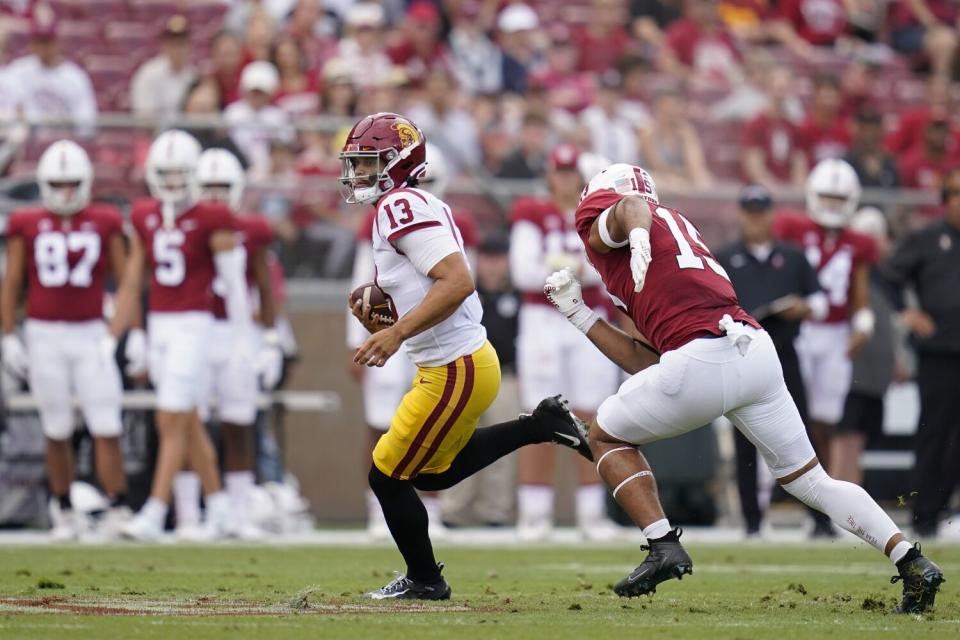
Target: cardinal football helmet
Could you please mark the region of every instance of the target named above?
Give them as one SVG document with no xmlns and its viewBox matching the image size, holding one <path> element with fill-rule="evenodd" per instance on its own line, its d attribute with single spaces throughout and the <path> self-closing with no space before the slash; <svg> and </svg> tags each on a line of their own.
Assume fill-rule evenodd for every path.
<svg viewBox="0 0 960 640">
<path fill-rule="evenodd" d="M 37 166 L 37 180 L 43 205 L 51 212 L 60 215 L 74 215 L 90 203 L 93 177 L 93 167 L 85 150 L 73 141 L 67 140 L 58 140 L 49 146 L 41 156 Z"/>
<path fill-rule="evenodd" d="M 196 199 L 200 200 L 226 203 L 235 212 L 239 210 L 245 185 L 245 175 L 242 167 L 235 155 L 225 149 L 213 148 L 205 151 L 200 155 L 196 170 L 196 178 L 195 182 L 197 190 Z"/>
<path fill-rule="evenodd" d="M 806 186 L 806 205 L 809 216 L 821 226 L 829 228 L 841 228 L 846 226 L 857 209 L 861 194 L 861 186 L 858 176 L 850 164 L 840 159 L 826 159 L 819 162 L 810 173 Z"/>
<path fill-rule="evenodd" d="M 394 113 L 383 112 L 367 116 L 356 123 L 349 133 L 340 155 L 342 166 L 340 181 L 344 198 L 349 203 L 372 202 L 391 190 L 407 185 L 415 185 L 426 169 L 426 153 L 425 138 L 421 130 L 409 119 Z M 357 161 L 364 158 L 376 160 L 376 171 L 369 173 L 357 174 Z"/>
</svg>

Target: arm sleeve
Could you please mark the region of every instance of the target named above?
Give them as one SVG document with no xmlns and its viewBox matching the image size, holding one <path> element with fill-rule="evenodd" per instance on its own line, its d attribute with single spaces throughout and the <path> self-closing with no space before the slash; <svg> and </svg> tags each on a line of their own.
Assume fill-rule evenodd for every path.
<svg viewBox="0 0 960 640">
<path fill-rule="evenodd" d="M 511 229 L 509 255 L 511 278 L 517 288 L 524 291 L 542 291 L 546 278 L 549 274 L 546 267 L 542 249 L 543 241 L 540 229 L 532 222 L 520 220 L 514 223 Z"/>
<path fill-rule="evenodd" d="M 416 229 L 414 232 L 406 233 L 397 238 L 394 246 L 409 259 L 418 272 L 427 276 L 434 266 L 444 258 L 454 253 L 462 255 L 461 249 L 451 230 L 441 224 Z"/>
</svg>

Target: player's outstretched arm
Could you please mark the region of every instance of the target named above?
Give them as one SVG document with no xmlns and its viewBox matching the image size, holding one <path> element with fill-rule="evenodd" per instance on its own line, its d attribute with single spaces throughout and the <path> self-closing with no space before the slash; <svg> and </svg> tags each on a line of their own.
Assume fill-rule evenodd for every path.
<svg viewBox="0 0 960 640">
<path fill-rule="evenodd" d="M 374 334 L 359 348 L 354 357 L 354 362 L 370 366 L 382 366 L 397 350 L 403 341 L 432 327 L 451 316 L 459 307 L 475 290 L 474 282 L 463 255 L 458 251 L 448 255 L 435 264 L 426 274 L 434 281 L 422 302 L 393 325 Z"/>
<path fill-rule="evenodd" d="M 657 362 L 660 358 L 653 350 L 603 319 L 583 303 L 581 285 L 567 268 L 549 276 L 544 287 L 544 292 L 561 313 L 575 326 L 608 358 L 631 375 Z"/>
<path fill-rule="evenodd" d="M 652 258 L 652 252 L 650 240 L 650 231 L 652 223 L 652 213 L 647 200 L 635 195 L 626 195 L 616 204 L 602 213 L 594 222 L 590 230 L 588 241 L 591 248 L 599 253 L 605 253 L 629 245 L 631 274 L 635 283 L 635 292 L 642 292 L 647 271 Z"/>
<path fill-rule="evenodd" d="M 6 268 L 0 293 L 0 319 L 2 319 L 2 334 L 7 335 L 13 334 L 16 329 L 16 314 L 17 304 L 21 294 L 25 275 L 24 269 L 25 265 L 25 250 L 23 237 L 18 236 L 9 236 L 6 243 Z"/>
</svg>

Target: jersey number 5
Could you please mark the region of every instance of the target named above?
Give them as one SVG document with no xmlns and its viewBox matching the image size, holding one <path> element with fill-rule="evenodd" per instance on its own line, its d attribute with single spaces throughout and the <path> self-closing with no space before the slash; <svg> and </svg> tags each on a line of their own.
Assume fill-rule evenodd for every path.
<svg viewBox="0 0 960 640">
<path fill-rule="evenodd" d="M 399 207 L 401 216 L 399 219 L 396 219 L 390 204 L 384 204 L 384 212 L 386 213 L 391 229 L 395 229 L 401 226 L 409 223 L 413 221 L 414 217 L 409 201 L 404 198 L 395 200 L 394 204 Z"/>
<path fill-rule="evenodd" d="M 89 287 L 92 283 L 92 272 L 99 259 L 101 251 L 100 236 L 96 233 L 88 231 L 77 231 L 66 234 L 56 231 L 48 231 L 37 235 L 34 245 L 34 256 L 40 284 L 45 287 L 61 287 L 68 284 L 75 287 Z M 75 266 L 70 269 L 69 252 L 82 252 Z"/>
<path fill-rule="evenodd" d="M 709 254 L 709 249 L 701 239 L 697 230 L 684 216 L 672 212 L 662 207 L 656 208 L 656 214 L 665 221 L 677 244 L 680 253 L 676 257 L 679 269 L 704 269 L 704 261 L 716 273 L 729 281 L 729 276 L 720 264 L 713 258 Z M 708 255 L 697 256 L 678 225 L 677 218 L 683 223 L 688 236 L 702 248 Z"/>
<path fill-rule="evenodd" d="M 182 248 L 186 237 L 181 229 L 161 229 L 155 233 L 153 241 L 153 254 L 155 265 L 155 276 L 158 283 L 164 286 L 173 287 L 180 285 L 185 280 L 186 270 L 186 263 Z"/>
</svg>

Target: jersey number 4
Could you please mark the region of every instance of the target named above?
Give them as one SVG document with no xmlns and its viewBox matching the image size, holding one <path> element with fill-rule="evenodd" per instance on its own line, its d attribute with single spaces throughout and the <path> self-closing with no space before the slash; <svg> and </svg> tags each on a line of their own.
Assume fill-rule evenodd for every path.
<svg viewBox="0 0 960 640">
<path fill-rule="evenodd" d="M 76 231 L 65 234 L 58 231 L 48 231 L 38 234 L 34 244 L 34 255 L 39 282 L 44 287 L 61 287 L 68 284 L 74 287 L 89 287 L 92 283 L 92 273 L 100 257 L 101 251 L 100 237 L 97 233 L 88 231 Z M 69 252 L 81 252 L 80 258 L 71 270 L 69 262 Z"/>
<path fill-rule="evenodd" d="M 679 269 L 704 269 L 704 262 L 716 273 L 729 281 L 729 276 L 723 268 L 714 258 L 709 255 L 709 249 L 702 240 L 697 229 L 683 216 L 661 207 L 656 208 L 656 214 L 665 221 L 675 240 L 680 253 L 676 257 Z M 681 230 L 677 218 L 683 223 L 687 236 L 704 250 L 708 255 L 700 256 L 696 255 L 687 238 Z"/>
<path fill-rule="evenodd" d="M 163 286 L 174 287 L 178 286 L 184 281 L 186 274 L 186 262 L 183 250 L 185 235 L 181 229 L 161 229 L 156 231 L 153 240 L 153 256 L 155 264 L 155 273 L 156 281 Z"/>
</svg>

